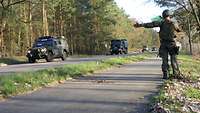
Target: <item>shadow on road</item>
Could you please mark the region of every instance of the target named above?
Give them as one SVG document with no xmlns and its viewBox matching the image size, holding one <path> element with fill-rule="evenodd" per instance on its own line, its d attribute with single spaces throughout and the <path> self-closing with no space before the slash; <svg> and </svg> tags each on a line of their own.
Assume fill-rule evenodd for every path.
<svg viewBox="0 0 200 113">
<path fill-rule="evenodd" d="M 160 76 L 159 78 L 160 74 L 155 75 L 157 74 L 131 74 L 115 73 L 102 73 L 98 76 L 90 76 L 75 78 L 77 80 L 109 80 L 113 81 L 117 80 L 122 81 L 133 81 L 131 82 L 138 81 L 136 82 L 143 81 L 148 81 L 146 82 L 153 81 L 161 81 L 161 77 Z M 153 76 L 158 76 L 156 77 L 151 77 Z M 117 74 L 119 76 L 116 76 Z M 115 76 L 113 76 L 114 74 Z"/>
</svg>

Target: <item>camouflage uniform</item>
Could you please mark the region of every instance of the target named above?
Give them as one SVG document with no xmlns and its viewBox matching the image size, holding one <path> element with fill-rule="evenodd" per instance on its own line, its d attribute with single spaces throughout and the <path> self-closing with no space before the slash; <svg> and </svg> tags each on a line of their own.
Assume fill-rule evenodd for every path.
<svg viewBox="0 0 200 113">
<path fill-rule="evenodd" d="M 180 30 L 177 23 L 174 21 L 170 21 L 163 19 L 165 20 L 152 22 L 150 23 L 138 24 L 137 27 L 143 27 L 147 28 L 160 27 L 159 38 L 160 36 L 160 42 L 161 44 L 159 50 L 159 54 L 162 59 L 162 67 L 163 77 L 165 80 L 168 76 L 169 72 L 168 55 L 170 55 L 172 70 L 173 68 L 173 73 L 175 77 L 180 74 L 179 67 L 177 62 L 177 58 L 176 57 L 178 53 L 178 47 L 176 46 L 175 37 L 176 39 L 175 31 L 180 32 Z"/>
</svg>

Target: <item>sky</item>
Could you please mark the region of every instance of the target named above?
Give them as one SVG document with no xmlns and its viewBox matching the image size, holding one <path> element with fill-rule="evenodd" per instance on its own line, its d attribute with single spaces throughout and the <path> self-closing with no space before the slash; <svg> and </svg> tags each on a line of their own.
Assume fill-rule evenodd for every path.
<svg viewBox="0 0 200 113">
<path fill-rule="evenodd" d="M 151 0 L 115 0 L 119 7 L 123 8 L 128 15 L 132 18 L 135 18 L 137 21 L 142 22 L 150 22 L 151 20 L 151 18 L 161 15 L 163 10 L 165 9 L 161 8 L 158 6 L 153 2 L 147 2 Z"/>
</svg>

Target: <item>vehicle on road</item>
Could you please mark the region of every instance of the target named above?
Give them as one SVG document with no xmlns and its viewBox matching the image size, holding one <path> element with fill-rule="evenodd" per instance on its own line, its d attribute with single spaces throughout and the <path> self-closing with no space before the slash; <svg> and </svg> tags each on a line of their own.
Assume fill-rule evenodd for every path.
<svg viewBox="0 0 200 113">
<path fill-rule="evenodd" d="M 151 50 L 152 51 L 156 51 L 159 50 L 155 47 L 152 47 Z"/>
<path fill-rule="evenodd" d="M 143 45 L 142 52 L 149 51 L 149 48 L 145 45 L 144 47 Z"/>
<path fill-rule="evenodd" d="M 110 51 L 111 55 L 116 54 L 128 54 L 128 41 L 125 39 L 113 39 L 115 40 L 111 40 L 111 46 Z"/>
<path fill-rule="evenodd" d="M 157 52 L 158 50 L 158 48 L 156 47 L 152 47 L 151 50 L 153 52 Z"/>
<path fill-rule="evenodd" d="M 66 40 L 63 36 L 59 37 L 47 36 L 42 36 L 44 37 L 39 37 L 34 43 L 32 47 L 32 48 L 27 51 L 27 55 L 26 55 L 28 59 L 29 63 L 35 63 L 36 61 L 37 60 L 42 59 L 46 59 L 47 62 L 51 62 L 54 58 L 60 58 L 64 61 L 69 54 L 69 49 L 68 44 Z"/>
</svg>

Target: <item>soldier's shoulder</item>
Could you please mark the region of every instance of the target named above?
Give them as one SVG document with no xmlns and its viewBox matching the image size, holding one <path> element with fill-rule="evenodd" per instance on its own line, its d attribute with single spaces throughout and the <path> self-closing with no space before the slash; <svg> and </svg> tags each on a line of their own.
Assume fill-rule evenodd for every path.
<svg viewBox="0 0 200 113">
<path fill-rule="evenodd" d="M 165 21 L 166 20 L 163 20 L 159 22 L 159 25 L 162 26 L 164 25 Z"/>
<path fill-rule="evenodd" d="M 174 17 L 172 20 L 171 18 L 171 22 L 175 24 L 179 23 L 178 22 Z"/>
</svg>

